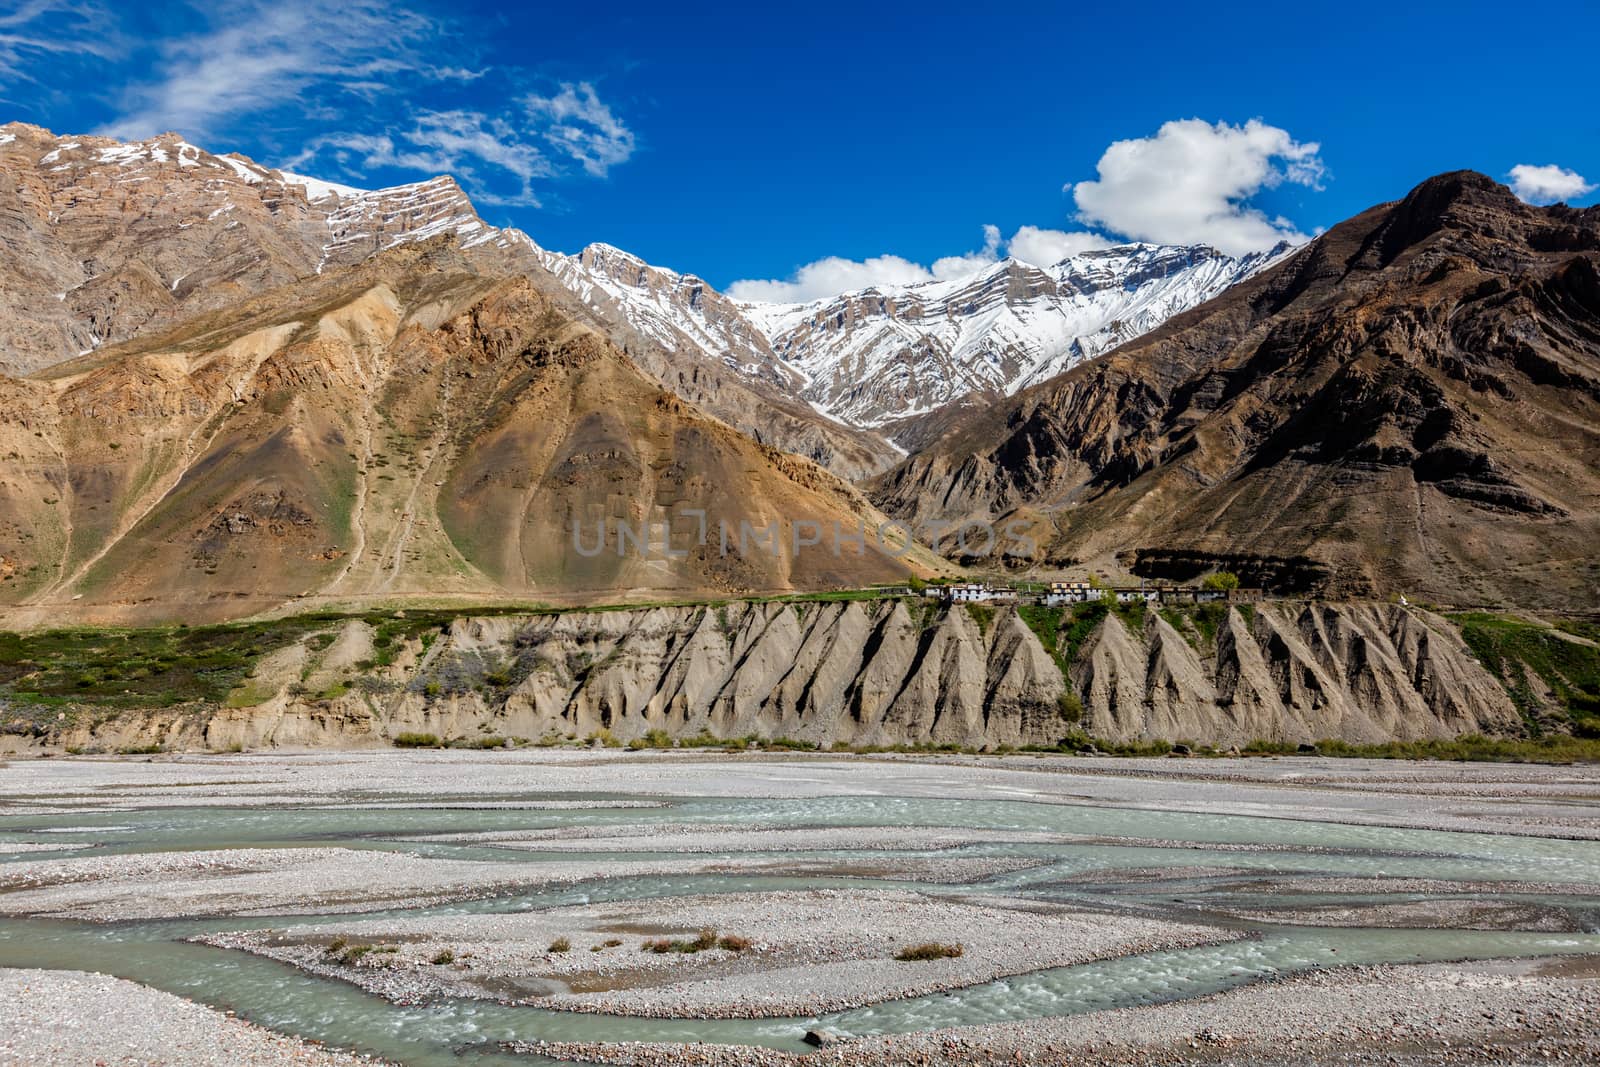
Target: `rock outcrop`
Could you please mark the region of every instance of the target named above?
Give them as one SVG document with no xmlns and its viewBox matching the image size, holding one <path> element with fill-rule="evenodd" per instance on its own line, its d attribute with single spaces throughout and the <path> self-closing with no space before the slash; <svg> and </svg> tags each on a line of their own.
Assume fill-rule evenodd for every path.
<svg viewBox="0 0 1600 1067">
<path fill-rule="evenodd" d="M 1163 739 L 1224 748 L 1257 740 L 1294 744 L 1333 738 L 1356 743 L 1521 733 L 1523 721 L 1501 685 L 1476 661 L 1447 621 L 1422 611 L 1384 604 L 1279 603 L 1209 612 L 1107 612 L 1063 667 L 1032 627 L 1048 632 L 1061 620 L 1008 608 L 944 607 L 915 599 L 860 602 L 761 603 L 459 618 L 394 650 L 387 666 L 373 666 L 373 629 L 361 620 L 337 623 L 264 656 L 222 709 L 156 709 L 80 717 L 49 726 L 49 744 L 79 748 L 237 748 L 388 745 L 401 733 L 433 734 L 441 740 L 613 738 L 624 742 L 658 730 L 672 737 L 787 738 L 818 745 L 1048 746 L 1080 733 L 1116 741 Z"/>
</svg>

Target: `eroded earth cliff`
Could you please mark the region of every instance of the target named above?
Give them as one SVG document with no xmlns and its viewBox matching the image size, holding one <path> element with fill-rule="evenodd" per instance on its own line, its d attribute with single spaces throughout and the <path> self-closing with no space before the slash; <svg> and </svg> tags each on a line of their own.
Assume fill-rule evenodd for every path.
<svg viewBox="0 0 1600 1067">
<path fill-rule="evenodd" d="M 1116 741 L 1162 738 L 1225 747 L 1264 741 L 1294 744 L 1334 738 L 1357 743 L 1522 734 L 1525 720 L 1503 684 L 1474 656 L 1450 621 L 1425 611 L 1395 605 L 1291 603 L 1134 610 L 1088 605 L 1075 612 L 940 604 L 915 597 L 869 601 L 753 602 L 608 611 L 425 618 L 378 616 L 287 625 L 276 639 L 251 637 L 254 651 L 224 699 L 159 706 L 163 699 L 115 699 L 116 712 L 89 707 L 12 719 L 8 742 L 104 751 L 389 745 L 404 734 L 432 735 L 442 742 L 534 743 L 597 738 L 622 743 L 657 730 L 675 738 L 785 738 L 820 746 L 1051 746 L 1074 734 Z M 50 686 L 43 672 L 9 678 L 11 691 Z M 195 635 L 197 655 L 219 664 L 218 646 Z M 184 646 L 151 662 L 186 660 Z"/>
</svg>

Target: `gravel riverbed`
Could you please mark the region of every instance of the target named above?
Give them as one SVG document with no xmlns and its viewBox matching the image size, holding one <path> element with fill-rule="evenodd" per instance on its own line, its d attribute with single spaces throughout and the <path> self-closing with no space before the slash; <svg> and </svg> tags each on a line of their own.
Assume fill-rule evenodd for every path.
<svg viewBox="0 0 1600 1067">
<path fill-rule="evenodd" d="M 380 1062 L 370 1057 L 324 1049 L 314 1043 L 279 1034 L 176 996 L 109 976 L 82 972 L 0 968 L 0 1067 L 304 1067 L 372 1067 Z"/>
<path fill-rule="evenodd" d="M 852 876 L 958 884 L 1034 865 L 1039 861 L 1014 857 L 903 857 L 785 861 L 757 857 L 667 856 L 653 860 L 597 858 L 526 863 L 443 859 L 382 850 L 308 847 L 105 855 L 17 862 L 0 866 L 0 915 L 42 916 L 103 922 L 199 916 L 334 913 L 389 908 L 414 908 L 505 893 L 613 878 L 698 873 Z"/>
<path fill-rule="evenodd" d="M 211 944 L 272 957 L 407 1006 L 461 996 L 593 1014 L 709 1019 L 805 1016 L 975 986 L 1000 976 L 1228 939 L 1251 921 L 1336 927 L 1565 931 L 1593 930 L 1600 892 L 1586 841 L 1600 838 L 1600 773 L 1589 767 L 1519 767 L 1324 760 L 1148 760 L 537 751 L 14 759 L 0 776 L 0 810 L 24 844 L 54 844 L 50 830 L 105 848 L 62 854 L 20 847 L 0 868 L 0 914 L 111 922 L 261 915 L 275 929 L 206 936 Z M 833 1042 L 809 1059 L 767 1049 L 691 1044 L 524 1044 L 526 1051 L 615 1064 L 1251 1064 L 1600 1062 L 1600 969 L 1589 960 L 1549 960 L 1319 969 L 1171 1004 Z M 73 971 L 0 971 L 0 1063 L 357 1063 L 360 1059 L 274 1034 L 148 987 Z M 208 807 L 256 812 L 272 828 L 275 809 L 316 809 L 240 843 L 201 825 L 198 845 L 183 837 Z M 703 928 L 750 943 L 689 953 L 642 952 L 646 939 L 693 940 Z M 299 916 L 460 904 L 462 911 L 309 924 Z M 961 957 L 912 963 L 894 960 L 899 949 L 923 941 L 962 945 Z M 1388 827 L 1570 839 L 1559 843 L 1395 835 Z M 560 892 L 559 907 L 530 908 L 519 893 Z M 822 877 L 890 881 L 901 887 L 816 885 Z M 347 824 L 320 812 L 363 812 Z M 149 840 L 151 852 L 117 852 Z"/>
<path fill-rule="evenodd" d="M 252 951 L 355 984 L 399 1003 L 421 1003 L 443 996 L 479 997 L 566 1010 L 665 1018 L 748 1018 L 804 1015 L 959 988 L 1008 975 L 1151 951 L 1230 940 L 1239 934 L 1217 928 L 1100 913 L 1034 900 L 992 896 L 958 899 L 891 890 L 826 890 L 661 899 L 520 913 L 389 920 L 207 936 L 206 944 Z M 701 930 L 743 939 L 748 946 L 662 953 L 641 950 L 651 940 L 692 941 Z M 902 950 L 929 942 L 962 948 L 960 957 L 908 962 L 895 959 Z M 550 951 L 561 940 L 570 947 Z"/>
<path fill-rule="evenodd" d="M 519 1050 L 581 1061 L 639 1067 L 820 1067 L 825 1064 L 870 1067 L 1001 1064 L 1084 1065 L 1248 1064 L 1257 1067 L 1343 1063 L 1416 1064 L 1593 1063 L 1600 1044 L 1600 982 L 1592 965 L 1573 974 L 1541 973 L 1538 963 L 1471 964 L 1340 968 L 1255 984 L 1212 996 L 1145 1007 L 1111 1010 L 1067 1017 L 831 1042 L 813 1057 L 762 1049 L 649 1044 L 520 1043 Z"/>
</svg>

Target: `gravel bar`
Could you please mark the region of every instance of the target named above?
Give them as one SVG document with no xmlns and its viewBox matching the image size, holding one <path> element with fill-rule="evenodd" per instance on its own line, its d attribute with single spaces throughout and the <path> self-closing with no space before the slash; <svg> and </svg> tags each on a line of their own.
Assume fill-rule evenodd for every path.
<svg viewBox="0 0 1600 1067">
<path fill-rule="evenodd" d="M 1575 971 L 1529 962 L 1344 968 L 1307 973 L 1206 997 L 1159 1005 L 1013 1023 L 828 1042 L 814 1057 L 768 1050 L 704 1045 L 518 1043 L 517 1050 L 572 1060 L 637 1067 L 824 1067 L 926 1067 L 1004 1064 L 1057 1065 L 1140 1065 L 1205 1064 L 1274 1067 L 1314 1064 L 1366 1064 L 1443 1065 L 1595 1063 L 1600 1048 L 1600 970 L 1588 959 Z"/>
<path fill-rule="evenodd" d="M 205 943 L 256 952 L 323 975 L 341 978 L 401 1004 L 421 1003 L 447 996 L 477 997 L 575 1011 L 663 1018 L 752 1018 L 806 1015 L 960 988 L 1015 974 L 1146 952 L 1231 940 L 1238 934 L 1213 927 L 1108 914 L 1053 903 L 999 896 L 963 899 L 884 890 L 821 890 L 800 892 L 714 895 L 562 908 L 539 912 L 389 920 L 207 936 Z M 641 951 L 646 941 L 663 938 L 691 942 L 702 929 L 746 939 L 751 944 L 737 951 L 719 947 L 690 953 Z M 899 951 L 929 942 L 962 947 L 960 957 L 913 962 L 896 961 Z M 549 951 L 560 938 L 570 943 L 567 951 Z M 352 945 L 371 946 L 349 960 Z"/>
<path fill-rule="evenodd" d="M 382 1062 L 369 1057 L 323 1049 L 314 1043 L 280 1035 L 233 1016 L 158 990 L 105 975 L 84 972 L 0 969 L 0 1067 L 292 1067 L 369 1067 Z"/>
</svg>

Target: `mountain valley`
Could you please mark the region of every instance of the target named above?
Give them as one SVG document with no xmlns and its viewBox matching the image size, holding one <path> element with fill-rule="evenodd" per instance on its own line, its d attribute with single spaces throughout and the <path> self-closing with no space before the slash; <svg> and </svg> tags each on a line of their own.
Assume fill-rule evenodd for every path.
<svg viewBox="0 0 1600 1067">
<path fill-rule="evenodd" d="M 963 278 L 854 292 L 802 305 L 736 303 L 706 283 L 600 244 L 568 257 L 485 221 L 450 177 L 370 193 L 211 154 L 172 134 L 131 145 L 12 124 L 0 129 L 0 236 L 15 253 L 0 276 L 0 392 L 6 413 L 0 596 L 28 622 L 58 611 L 107 619 L 157 618 L 166 599 L 217 618 L 315 598 L 747 594 L 976 570 L 1186 579 L 1222 567 L 1268 589 L 1335 598 L 1410 595 L 1444 603 L 1569 608 L 1595 595 L 1600 377 L 1596 209 L 1530 208 L 1478 174 L 1442 175 L 1304 245 L 1234 259 L 1207 248 L 1130 245 L 1076 254 L 1047 269 L 1002 258 Z M 908 557 L 731 566 L 719 560 L 592 563 L 549 545 L 571 521 L 602 516 L 660 533 L 678 510 L 766 522 L 791 506 L 783 521 L 857 527 L 894 519 L 925 535 L 936 524 L 1021 522 L 1036 535 L 1030 552 L 966 558 L 944 541 Z M 259 545 L 241 530 L 279 530 Z"/>
</svg>

